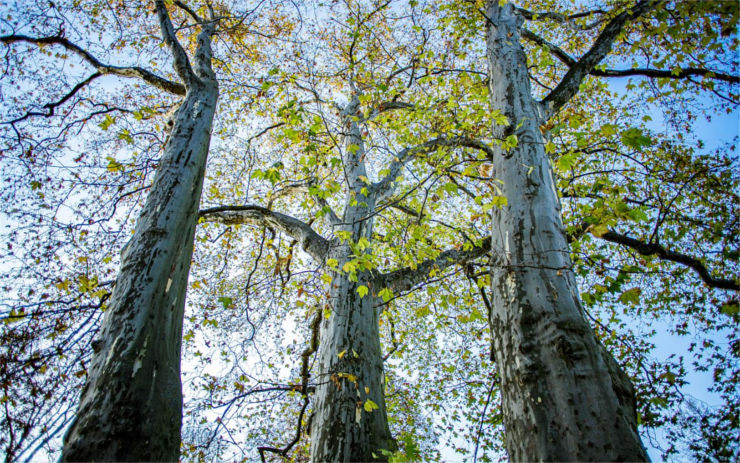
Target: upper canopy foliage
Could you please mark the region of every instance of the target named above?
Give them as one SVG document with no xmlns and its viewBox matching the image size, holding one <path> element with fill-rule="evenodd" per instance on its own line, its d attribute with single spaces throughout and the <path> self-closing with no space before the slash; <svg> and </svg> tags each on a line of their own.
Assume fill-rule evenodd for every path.
<svg viewBox="0 0 740 463">
<path fill-rule="evenodd" d="M 217 19 L 213 61 L 220 93 L 191 274 L 185 327 L 183 459 L 255 459 L 261 446 L 304 460 L 307 450 L 299 391 L 310 392 L 312 320 L 324 310 L 327 273 L 337 265 L 321 250 L 346 237 L 341 231 L 342 211 L 374 192 L 374 235 L 351 243 L 354 255 L 340 270 L 374 275 L 369 291 L 385 300 L 381 317 L 389 420 L 401 448 L 395 461 L 441 459 L 440 447 L 490 460 L 502 455 L 502 429 L 487 320 L 489 210 L 507 205 L 497 186 L 495 165 L 489 164 L 491 146 L 524 143 L 513 130 L 495 139 L 490 128 L 507 124 L 504 116 L 488 109 L 483 1 L 340 1 L 317 2 L 211 2 Z M 738 135 L 720 127 L 738 108 L 738 9 L 735 1 L 659 2 L 639 18 L 628 21 L 602 62 L 586 68 L 585 57 L 603 43 L 605 26 L 620 15 L 628 15 L 635 1 L 518 1 L 533 91 L 552 113 L 542 129 L 555 172 L 582 297 L 594 328 L 636 383 L 642 433 L 664 454 L 726 461 L 738 457 L 738 299 Z M 0 143 L 2 220 L 0 329 L 1 443 L 10 460 L 57 453 L 60 435 L 72 416 L 120 258 L 158 163 L 171 115 L 184 92 L 149 2 L 73 1 L 19 3 L 2 15 L 0 34 L 4 49 Z M 194 1 L 167 3 L 179 40 L 192 55 L 198 30 L 193 17 L 206 15 L 207 3 Z M 587 75 L 572 98 L 563 101 L 561 84 L 577 71 Z M 354 176 L 345 151 L 361 150 L 365 174 Z M 712 391 L 710 404 L 693 397 L 705 387 L 688 383 L 698 378 Z M 358 128 L 362 146 L 344 143 L 351 126 Z"/>
</svg>

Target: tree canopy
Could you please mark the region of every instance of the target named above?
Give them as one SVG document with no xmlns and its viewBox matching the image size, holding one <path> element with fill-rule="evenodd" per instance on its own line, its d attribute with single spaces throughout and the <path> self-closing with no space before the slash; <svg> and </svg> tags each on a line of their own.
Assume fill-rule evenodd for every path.
<svg viewBox="0 0 740 463">
<path fill-rule="evenodd" d="M 493 352 L 491 268 L 500 253 L 490 215 L 525 199 L 506 196 L 496 156 L 533 142 L 491 102 L 493 83 L 487 62 L 488 2 L 358 0 L 286 2 L 64 0 L 16 3 L 3 12 L 0 28 L 5 63 L 0 81 L 1 259 L 0 441 L 8 461 L 59 456 L 62 435 L 73 420 L 93 356 L 101 349 L 99 332 L 122 261 L 152 185 L 175 127 L 196 111 L 184 104 L 196 80 L 211 71 L 219 88 L 195 233 L 182 332 L 183 413 L 181 455 L 184 460 L 307 460 L 322 388 L 357 396 L 357 424 L 387 411 L 388 455 L 392 461 L 497 460 L 505 455 L 500 383 Z M 541 131 L 560 200 L 572 267 L 552 271 L 574 271 L 587 320 L 634 385 L 639 431 L 656 456 L 728 461 L 738 458 L 739 256 L 738 67 L 738 8 L 735 1 L 503 1 L 516 17 L 533 98 L 542 104 Z M 370 386 L 357 371 L 367 352 L 350 348 L 331 354 L 318 326 L 344 319 L 332 285 L 340 282 L 350 303 L 364 308 L 362 325 L 379 326 L 379 378 Z M 521 165 L 528 176 L 537 166 Z"/>
</svg>

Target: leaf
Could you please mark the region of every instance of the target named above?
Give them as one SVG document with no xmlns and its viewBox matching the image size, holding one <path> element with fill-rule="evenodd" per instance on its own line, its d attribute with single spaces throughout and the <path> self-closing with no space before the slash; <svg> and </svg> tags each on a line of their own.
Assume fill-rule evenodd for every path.
<svg viewBox="0 0 740 463">
<path fill-rule="evenodd" d="M 600 237 L 604 235 L 609 232 L 609 228 L 607 224 L 595 224 L 597 225 L 592 225 L 588 227 L 588 231 L 595 236 Z"/>
<path fill-rule="evenodd" d="M 360 298 L 362 298 L 367 295 L 369 290 L 368 289 L 365 285 L 360 285 L 357 289 L 357 293 L 359 294 Z"/>
<path fill-rule="evenodd" d="M 4 323 L 7 325 L 13 323 L 19 322 L 23 320 L 26 316 L 27 315 L 23 312 L 16 311 L 15 309 L 11 309 L 11 310 L 8 316 L 4 319 Z"/>
<path fill-rule="evenodd" d="M 364 404 L 363 407 L 364 408 L 366 412 L 371 412 L 379 408 L 379 406 L 374 402 L 370 399 L 367 399 Z"/>
<path fill-rule="evenodd" d="M 108 161 L 107 170 L 110 172 L 114 173 L 123 170 L 123 165 L 119 163 L 116 159 L 111 156 L 107 156 L 106 158 Z"/>
<path fill-rule="evenodd" d="M 720 312 L 728 316 L 733 317 L 740 313 L 740 305 L 737 301 L 732 301 L 721 305 Z"/>
<path fill-rule="evenodd" d="M 636 305 L 640 302 L 641 288 L 637 287 L 625 291 L 619 296 L 619 301 L 626 304 Z"/>
<path fill-rule="evenodd" d="M 622 132 L 621 136 L 621 140 L 624 145 L 628 147 L 632 148 L 636 150 L 640 150 L 645 147 L 652 145 L 653 141 L 648 136 L 644 135 L 641 129 L 633 127 Z"/>
<path fill-rule="evenodd" d="M 115 119 L 113 118 L 108 114 L 107 114 L 104 119 L 103 121 L 102 121 L 98 124 L 104 131 L 108 129 L 111 125 L 115 123 Z"/>
<path fill-rule="evenodd" d="M 562 171 L 566 171 L 570 169 L 575 163 L 577 159 L 577 155 L 574 153 L 570 153 L 562 156 L 558 159 L 557 164 L 558 168 Z"/>
<path fill-rule="evenodd" d="M 222 304 L 224 309 L 228 309 L 232 304 L 233 301 L 231 297 L 222 296 L 217 299 Z"/>
<path fill-rule="evenodd" d="M 388 288 L 382 288 L 378 294 L 383 300 L 383 301 L 387 303 L 393 296 L 393 292 Z"/>
<path fill-rule="evenodd" d="M 128 130 L 129 129 L 125 129 L 118 133 L 117 137 L 120 139 L 125 141 L 129 144 L 133 144 L 133 138 Z"/>
</svg>

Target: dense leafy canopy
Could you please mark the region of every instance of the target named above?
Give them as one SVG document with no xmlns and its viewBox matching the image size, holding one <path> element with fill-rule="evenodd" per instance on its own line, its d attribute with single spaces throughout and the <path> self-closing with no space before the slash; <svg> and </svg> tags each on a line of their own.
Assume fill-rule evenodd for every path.
<svg viewBox="0 0 740 463">
<path fill-rule="evenodd" d="M 510 149 L 520 143 L 515 130 L 493 139 L 491 126 L 508 124 L 505 117 L 488 107 L 483 1 L 344 1 L 316 2 L 212 2 L 219 19 L 213 61 L 221 89 L 191 270 L 184 336 L 183 383 L 186 396 L 182 452 L 184 460 L 253 459 L 283 451 L 292 458 L 305 459 L 311 392 L 316 320 L 328 316 L 325 287 L 331 271 L 385 275 L 385 286 L 358 286 L 358 296 L 379 295 L 389 420 L 400 447 L 393 461 L 439 460 L 441 448 L 486 460 L 502 456 L 502 424 L 487 319 L 489 210 L 506 206 L 489 159 L 492 145 Z M 739 191 L 737 133 L 723 133 L 711 123 L 738 114 L 738 9 L 735 1 L 664 2 L 624 28 L 606 59 L 590 70 L 572 100 L 559 107 L 557 84 L 580 64 L 607 22 L 630 7 L 633 1 L 518 1 L 534 96 L 558 107 L 542 130 L 555 172 L 580 289 L 592 326 L 628 372 L 636 385 L 641 431 L 663 454 L 728 461 L 738 457 L 738 323 Z M 56 454 L 61 434 L 72 417 L 120 259 L 157 165 L 171 116 L 183 94 L 149 2 L 73 1 L 5 5 L 0 33 L 4 49 L 0 138 L 2 230 L 1 264 L 0 441 L 9 460 Z M 302 244 L 309 229 L 327 240 L 349 241 L 337 228 L 343 207 L 361 202 L 350 187 L 343 152 L 362 149 L 366 175 L 360 180 L 385 192 L 375 208 L 373 237 L 352 242 L 353 258 L 342 264 L 315 256 Z M 196 32 L 191 15 L 206 7 L 194 1 L 167 5 L 183 44 L 192 54 Z M 348 129 L 342 114 L 355 96 L 360 104 L 352 119 L 360 129 L 363 147 L 343 144 Z M 712 404 L 693 398 L 703 388 L 688 381 L 706 377 Z M 227 211 L 243 211 L 249 219 L 223 220 Z"/>
</svg>

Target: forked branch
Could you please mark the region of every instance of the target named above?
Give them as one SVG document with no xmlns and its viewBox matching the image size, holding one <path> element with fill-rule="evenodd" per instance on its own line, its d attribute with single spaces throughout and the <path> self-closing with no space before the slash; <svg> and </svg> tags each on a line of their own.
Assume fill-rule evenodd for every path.
<svg viewBox="0 0 740 463">
<path fill-rule="evenodd" d="M 740 76 L 732 75 L 707 69 L 694 67 L 688 67 L 672 70 L 667 70 L 650 68 L 614 69 L 591 69 L 590 75 L 605 77 L 618 77 L 641 76 L 656 78 L 684 79 L 693 76 L 703 76 L 731 83 L 736 83 L 740 82 Z M 527 29 L 521 29 L 522 37 L 535 43 L 547 49 L 561 61 L 569 67 L 576 65 L 576 60 L 558 46 L 546 40 L 540 36 Z"/>
<path fill-rule="evenodd" d="M 88 51 L 61 36 L 41 37 L 33 37 L 22 35 L 9 35 L 0 37 L 0 41 L 7 44 L 19 42 L 24 42 L 39 45 L 60 45 L 70 52 L 75 54 L 94 67 L 100 74 L 111 75 L 115 75 L 128 78 L 138 78 L 155 87 L 173 94 L 180 95 L 185 95 L 187 89 L 182 84 L 168 80 L 149 71 L 137 66 L 128 67 L 116 66 L 103 63 Z"/>
<path fill-rule="evenodd" d="M 174 60 L 174 68 L 179 77 L 183 80 L 188 87 L 199 80 L 192 68 L 187 54 L 177 39 L 172 23 L 163 0 L 155 0 L 155 7 L 159 19 L 161 32 L 165 43 L 169 48 Z"/>
<path fill-rule="evenodd" d="M 392 190 L 391 185 L 399 175 L 403 166 L 417 156 L 432 152 L 443 147 L 466 147 L 476 149 L 483 151 L 492 159 L 495 151 L 487 144 L 480 140 L 467 137 L 439 137 L 418 145 L 404 149 L 398 153 L 388 169 L 389 173 L 382 179 L 371 186 L 371 191 L 377 193 L 382 197 L 387 197 Z"/>
<path fill-rule="evenodd" d="M 664 0 L 642 0 L 631 8 L 622 12 L 612 19 L 603 29 L 587 53 L 572 66 L 555 89 L 543 99 L 542 103 L 546 110 L 546 119 L 553 115 L 577 93 L 584 78 L 591 73 L 595 66 L 601 62 L 611 50 L 613 43 L 622 32 L 628 22 L 641 16 L 661 4 Z"/>
</svg>

